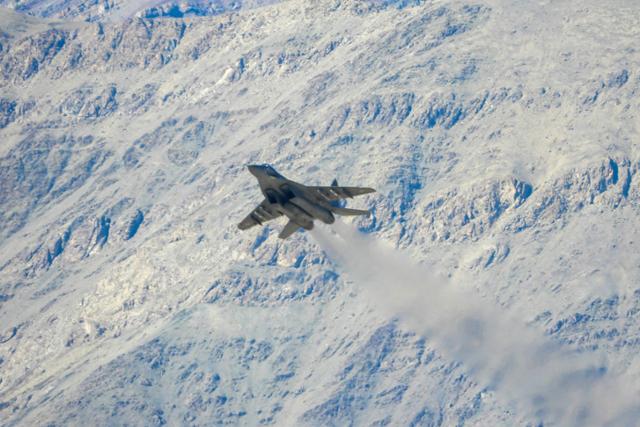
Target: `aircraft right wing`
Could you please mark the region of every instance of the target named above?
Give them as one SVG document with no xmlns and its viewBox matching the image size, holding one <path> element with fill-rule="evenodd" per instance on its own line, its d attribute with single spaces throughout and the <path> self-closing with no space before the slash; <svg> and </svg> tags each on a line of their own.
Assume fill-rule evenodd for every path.
<svg viewBox="0 0 640 427">
<path fill-rule="evenodd" d="M 244 230 L 252 227 L 256 225 L 261 225 L 265 222 L 279 217 L 282 215 L 280 212 L 273 210 L 265 198 L 247 217 L 245 217 L 238 225 L 238 229 Z"/>
<path fill-rule="evenodd" d="M 342 200 L 340 199 L 350 198 L 361 195 L 366 194 L 372 193 L 376 191 L 375 189 L 366 187 L 355 187 L 333 186 L 308 186 L 309 189 L 313 190 L 325 199 L 329 201 Z"/>
</svg>

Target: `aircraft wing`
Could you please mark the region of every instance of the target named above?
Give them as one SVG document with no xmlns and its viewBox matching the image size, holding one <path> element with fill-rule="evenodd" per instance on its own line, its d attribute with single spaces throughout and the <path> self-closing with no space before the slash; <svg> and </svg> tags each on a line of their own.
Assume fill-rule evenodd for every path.
<svg viewBox="0 0 640 427">
<path fill-rule="evenodd" d="M 361 195 L 375 192 L 376 190 L 372 188 L 362 187 L 329 186 L 309 186 L 308 188 L 318 194 L 323 198 L 329 201 L 341 200 L 342 199 L 350 198 Z"/>
<path fill-rule="evenodd" d="M 256 225 L 261 225 L 265 222 L 279 217 L 283 214 L 271 208 L 270 204 L 265 199 L 253 211 L 238 224 L 238 229 L 244 230 L 252 227 Z"/>
</svg>

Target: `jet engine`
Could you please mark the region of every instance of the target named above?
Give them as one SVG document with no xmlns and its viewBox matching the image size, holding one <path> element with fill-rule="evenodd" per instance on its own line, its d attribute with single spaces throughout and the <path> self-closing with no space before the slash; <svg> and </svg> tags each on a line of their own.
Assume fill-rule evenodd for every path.
<svg viewBox="0 0 640 427">
<path fill-rule="evenodd" d="M 309 202 L 305 198 L 297 197 L 291 201 L 297 205 L 302 209 L 310 214 L 315 218 L 319 219 L 326 224 L 331 224 L 335 222 L 335 219 L 332 213 L 328 210 L 317 204 Z"/>
</svg>

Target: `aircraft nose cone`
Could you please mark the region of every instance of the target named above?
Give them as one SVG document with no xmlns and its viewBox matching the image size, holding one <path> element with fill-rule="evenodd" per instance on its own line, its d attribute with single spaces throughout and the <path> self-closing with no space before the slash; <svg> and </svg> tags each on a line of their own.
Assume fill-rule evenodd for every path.
<svg viewBox="0 0 640 427">
<path fill-rule="evenodd" d="M 258 169 L 256 165 L 247 165 L 248 170 L 254 175 L 256 175 Z"/>
</svg>

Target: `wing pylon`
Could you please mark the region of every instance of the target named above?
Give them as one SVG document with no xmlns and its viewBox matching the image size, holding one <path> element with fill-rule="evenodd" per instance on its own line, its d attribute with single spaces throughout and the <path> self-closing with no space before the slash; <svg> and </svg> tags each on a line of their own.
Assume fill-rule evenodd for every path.
<svg viewBox="0 0 640 427">
<path fill-rule="evenodd" d="M 252 227 L 256 225 L 261 225 L 266 222 L 279 217 L 282 215 L 281 213 L 271 208 L 271 207 L 267 200 L 265 199 L 250 213 L 238 224 L 238 229 L 245 230 Z"/>
</svg>

